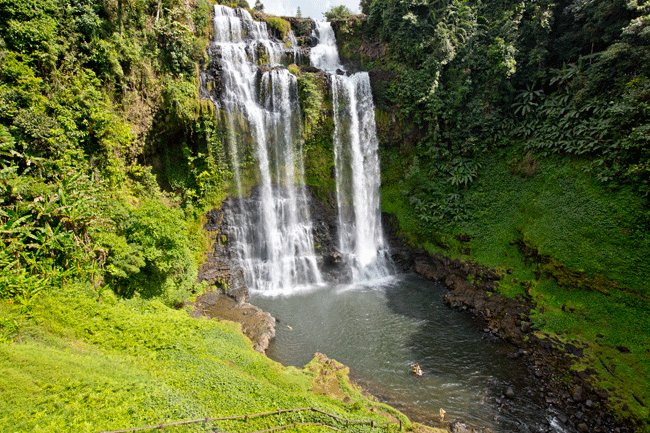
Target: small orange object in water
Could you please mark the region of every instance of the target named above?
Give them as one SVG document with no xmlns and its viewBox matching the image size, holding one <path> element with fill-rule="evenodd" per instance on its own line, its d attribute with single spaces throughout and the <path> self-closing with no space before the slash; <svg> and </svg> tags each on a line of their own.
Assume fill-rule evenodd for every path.
<svg viewBox="0 0 650 433">
<path fill-rule="evenodd" d="M 423 373 L 422 369 L 419 364 L 416 363 L 412 365 L 412 372 L 414 375 L 419 377 L 423 375 Z"/>
</svg>

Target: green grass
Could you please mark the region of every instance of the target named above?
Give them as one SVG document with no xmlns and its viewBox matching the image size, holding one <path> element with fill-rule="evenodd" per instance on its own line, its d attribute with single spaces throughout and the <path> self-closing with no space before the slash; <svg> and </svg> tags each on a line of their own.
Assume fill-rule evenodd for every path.
<svg viewBox="0 0 650 433">
<path fill-rule="evenodd" d="M 291 30 L 291 26 L 289 22 L 282 18 L 276 16 L 268 15 L 263 14 L 262 18 L 272 30 L 276 32 L 281 39 L 286 39 L 288 35 Z"/>
<path fill-rule="evenodd" d="M 650 241 L 642 227 L 643 201 L 628 191 L 608 191 L 593 181 L 585 171 L 587 166 L 581 162 L 557 158 L 541 160 L 538 172 L 528 179 L 510 173 L 510 160 L 517 157 L 512 155 L 499 155 L 499 162 L 487 161 L 482 175 L 468 193 L 467 201 L 472 204 L 470 222 L 459 228 L 472 236 L 471 246 L 476 256 L 488 260 L 487 264 L 497 266 L 505 261 L 501 256 L 507 244 L 519 238 L 537 249 L 540 254 L 552 257 L 571 269 L 584 273 L 591 278 L 601 275 L 638 294 L 650 297 L 650 262 L 646 259 L 650 249 Z"/>
<path fill-rule="evenodd" d="M 351 418 L 381 418 L 367 410 L 377 404 L 366 399 L 355 386 L 345 388 L 345 402 L 313 391 L 314 372 L 283 366 L 252 350 L 251 344 L 233 323 L 191 318 L 186 311 L 172 309 L 155 300 L 119 300 L 107 291 L 100 297 L 86 287 L 74 287 L 33 300 L 26 314 L 25 307 L 4 301 L 0 305 L 0 336 L 4 340 L 0 345 L 0 432 L 94 432 L 179 419 L 251 413 L 284 408 L 314 406 Z M 253 430 L 277 424 L 277 420 L 263 419 L 245 424 L 234 422 L 220 426 L 236 431 Z M 197 431 L 186 427 L 169 431 Z"/>
<path fill-rule="evenodd" d="M 648 386 L 650 375 L 650 363 L 647 350 L 650 345 L 650 310 L 646 301 L 640 300 L 624 292 L 614 291 L 609 295 L 591 291 L 562 288 L 550 279 L 543 279 L 530 290 L 538 307 L 533 313 L 533 326 L 546 333 L 557 335 L 564 341 L 572 342 L 585 349 L 585 358 L 576 361 L 574 368 L 579 371 L 588 368 L 596 370 L 594 379 L 600 387 L 609 392 L 611 405 L 621 416 L 630 416 L 645 422 L 645 428 L 649 429 L 650 413 L 646 404 L 650 401 L 650 390 Z M 616 347 L 627 347 L 630 353 L 621 353 Z"/>
<path fill-rule="evenodd" d="M 592 180 L 583 162 L 561 158 L 538 159 L 538 168 L 532 176 L 527 177 L 512 173 L 524 156 L 514 152 L 498 152 L 483 161 L 481 174 L 465 193 L 465 200 L 469 205 L 468 220 L 462 224 L 427 227 L 420 223 L 414 210 L 408 203 L 408 186 L 402 180 L 406 171 L 403 160 L 396 152 L 383 154 L 383 171 L 382 202 L 383 210 L 396 215 L 402 232 L 412 243 L 431 252 L 478 263 L 497 270 L 503 277 L 497 289 L 506 296 L 513 297 L 523 294 L 527 285 L 536 305 L 532 313 L 535 329 L 585 347 L 585 358 L 576 362 L 575 369 L 593 368 L 597 373 L 594 379 L 600 387 L 610 391 L 612 405 L 622 417 L 634 417 L 649 425 L 650 387 L 650 363 L 647 350 L 650 345 L 650 286 L 650 240 L 642 224 L 647 215 L 642 200 L 626 190 L 610 191 Z M 542 265 L 524 256 L 518 243 L 523 242 L 546 257 L 550 264 Z M 469 234 L 472 240 L 464 244 L 457 240 L 458 234 Z M 630 353 L 621 353 L 616 346 L 628 347 Z"/>
</svg>

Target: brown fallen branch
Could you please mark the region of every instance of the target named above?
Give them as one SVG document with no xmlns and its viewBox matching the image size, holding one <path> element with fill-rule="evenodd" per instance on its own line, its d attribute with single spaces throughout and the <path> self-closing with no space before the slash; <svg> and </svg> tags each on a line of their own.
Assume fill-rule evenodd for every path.
<svg viewBox="0 0 650 433">
<path fill-rule="evenodd" d="M 305 412 L 309 411 L 327 416 L 337 421 L 346 425 L 368 425 L 372 428 L 380 426 L 373 420 L 350 420 L 328 412 L 315 408 L 295 408 L 291 409 L 281 409 L 273 411 L 251 414 L 220 417 L 208 417 L 197 419 L 174 421 L 166 423 L 129 428 L 117 430 L 103 431 L 99 433 L 130 433 L 142 431 L 159 429 L 160 430 L 171 427 L 204 423 L 210 423 L 220 421 L 225 421 L 242 420 L 247 421 L 250 419 L 286 413 Z M 288 425 L 253 433 L 260 433 L 274 431 L 288 428 L 292 425 Z M 338 431 L 336 427 L 324 425 Z M 388 422 L 383 424 L 386 426 L 392 424 Z M 400 419 L 400 430 L 402 424 Z M 315 423 L 306 423 L 309 424 L 317 424 Z"/>
<path fill-rule="evenodd" d="M 315 423 L 305 422 L 303 423 L 294 423 L 283 426 L 276 427 L 264 430 L 256 431 L 250 433 L 269 433 L 277 431 L 285 430 L 291 428 L 305 426 L 316 426 L 328 428 L 335 431 L 341 431 L 341 430 L 333 426 L 327 424 L 321 423 Z"/>
</svg>

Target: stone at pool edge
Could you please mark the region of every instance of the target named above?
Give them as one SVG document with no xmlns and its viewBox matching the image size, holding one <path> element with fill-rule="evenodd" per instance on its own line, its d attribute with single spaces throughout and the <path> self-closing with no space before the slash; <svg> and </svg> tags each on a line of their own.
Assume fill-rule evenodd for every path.
<svg viewBox="0 0 650 433">
<path fill-rule="evenodd" d="M 210 291 L 198 297 L 194 304 L 193 317 L 205 317 L 231 321 L 240 323 L 244 334 L 250 339 L 253 344 L 253 348 L 260 353 L 265 353 L 271 340 L 275 337 L 275 329 L 276 321 L 274 317 L 270 314 L 251 304 L 246 302 L 239 302 L 231 297 L 214 291 Z"/>
</svg>

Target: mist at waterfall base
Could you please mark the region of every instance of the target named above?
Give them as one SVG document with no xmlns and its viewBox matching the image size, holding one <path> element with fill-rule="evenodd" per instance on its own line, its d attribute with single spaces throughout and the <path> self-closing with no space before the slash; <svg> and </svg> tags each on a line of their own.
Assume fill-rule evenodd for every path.
<svg viewBox="0 0 650 433">
<path fill-rule="evenodd" d="M 236 258 L 254 302 L 281 320 L 276 339 L 268 355 L 286 364 L 303 365 L 319 350 L 351 366 L 353 376 L 376 394 L 422 420 L 434 419 L 440 406 L 452 415 L 501 432 L 549 432 L 547 414 L 520 394 L 512 411 L 499 414 L 497 396 L 508 382 L 519 388 L 518 377 L 525 375 L 522 368 L 506 358 L 502 346 L 485 340 L 467 316 L 444 307 L 440 288 L 417 277 L 395 274 L 381 225 L 379 195 L 380 174 L 373 102 L 369 78 L 366 72 L 346 73 L 339 61 L 334 34 L 329 23 L 318 23 L 314 31 L 319 43 L 310 51 L 310 63 L 328 74 L 331 89 L 334 123 L 333 141 L 336 185 L 337 247 L 346 281 L 328 282 L 321 270 L 323 264 L 315 246 L 309 195 L 304 183 L 302 124 L 296 77 L 285 66 L 303 61 L 292 34 L 283 42 L 271 37 L 265 23 L 254 21 L 248 11 L 216 5 L 211 55 L 218 63 L 219 94 L 203 91 L 219 107 L 228 131 L 226 142 L 236 190 L 233 205 L 228 208 L 229 242 L 234 246 Z M 418 381 L 410 375 L 409 363 L 420 362 L 426 375 Z M 254 178 L 256 186 L 251 189 L 249 180 Z"/>
</svg>

